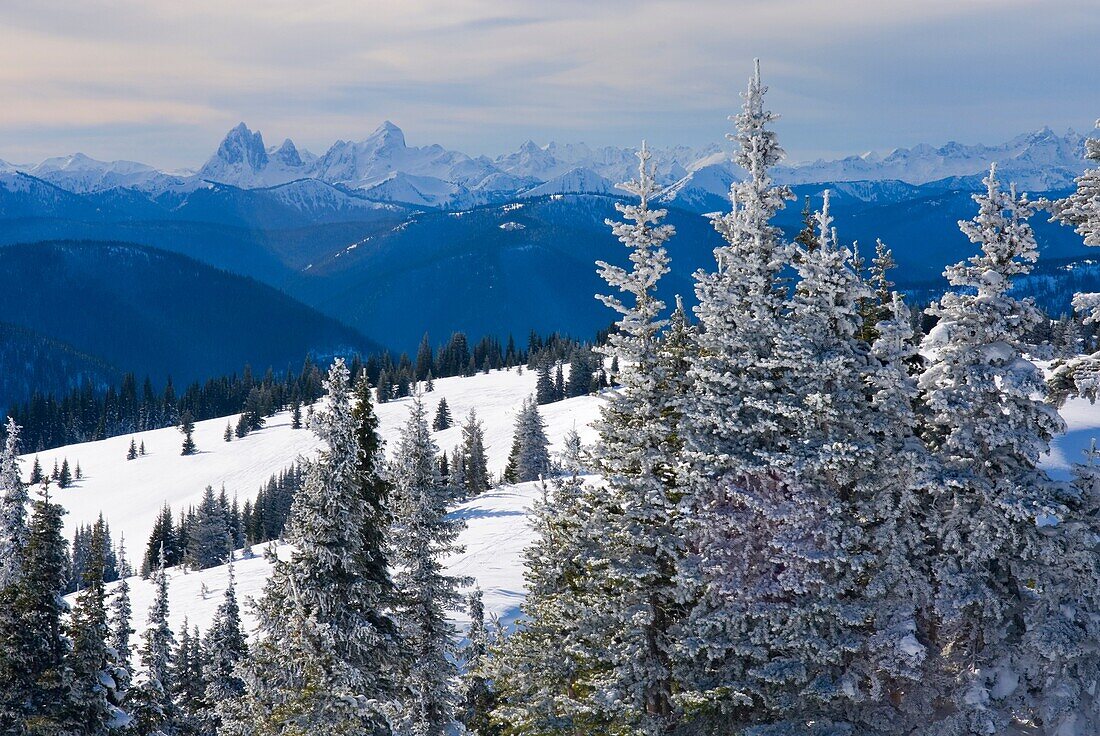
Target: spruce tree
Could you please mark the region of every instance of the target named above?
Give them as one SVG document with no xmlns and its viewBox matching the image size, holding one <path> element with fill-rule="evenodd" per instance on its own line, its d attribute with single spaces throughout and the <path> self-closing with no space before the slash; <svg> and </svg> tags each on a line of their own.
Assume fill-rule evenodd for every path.
<svg viewBox="0 0 1100 736">
<path fill-rule="evenodd" d="M 223 433 L 223 440 L 227 443 L 232 441 L 234 433 L 231 421 L 227 421 L 226 427 Z"/>
<path fill-rule="evenodd" d="M 608 397 L 597 426 L 601 437 L 593 452 L 594 465 L 608 483 L 590 494 L 600 524 L 589 527 L 600 578 L 594 589 L 597 595 L 581 612 L 578 629 L 602 640 L 608 656 L 608 669 L 592 680 L 594 702 L 608 702 L 608 712 L 618 726 L 649 734 L 671 733 L 681 717 L 673 700 L 675 685 L 672 661 L 676 655 L 676 628 L 683 615 L 677 573 L 687 553 L 680 516 L 682 493 L 676 473 L 679 451 L 678 416 L 660 355 L 659 334 L 666 323 L 661 317 L 665 304 L 655 296 L 657 283 L 668 270 L 668 258 L 664 245 L 674 233 L 673 227 L 661 223 L 667 211 L 649 207 L 660 191 L 645 143 L 638 153 L 638 176 L 620 187 L 638 198 L 638 203 L 615 203 L 624 221 L 607 223 L 630 254 L 630 270 L 597 261 L 601 277 L 622 294 L 597 297 L 620 316 L 603 352 L 619 358 L 624 367 L 620 375 L 621 389 Z"/>
<path fill-rule="evenodd" d="M 139 446 L 139 455 L 141 456 L 145 456 L 146 454 L 146 450 L 143 439 Z"/>
<path fill-rule="evenodd" d="M 193 416 L 189 410 L 185 410 L 182 414 L 180 420 L 179 429 L 184 436 L 181 452 L 182 455 L 186 456 L 194 454 L 197 450 L 196 446 L 193 439 L 194 425 Z"/>
<path fill-rule="evenodd" d="M 247 644 L 240 618 L 239 606 L 236 597 L 232 558 L 229 559 L 228 582 L 223 599 L 203 640 L 204 659 L 203 664 L 204 701 L 206 706 L 201 715 L 201 723 L 206 733 L 218 733 L 221 723 L 216 704 L 227 701 L 235 701 L 243 695 L 245 689 L 243 680 L 238 676 L 238 665 L 247 655 Z"/>
<path fill-rule="evenodd" d="M 444 396 L 438 404 L 432 425 L 433 431 L 441 431 L 450 428 L 453 424 L 453 422 L 447 402 Z"/>
<path fill-rule="evenodd" d="M 22 480 L 19 455 L 20 427 L 9 417 L 6 427 L 6 436 L 0 460 L 0 591 L 17 582 L 22 574 L 22 559 L 27 542 L 28 533 L 26 515 L 29 498 L 27 487 Z"/>
<path fill-rule="evenodd" d="M 117 652 L 108 645 L 108 622 L 104 581 L 104 567 L 107 550 L 105 525 L 102 518 L 93 527 L 89 557 L 84 572 L 83 585 L 67 627 L 71 644 L 64 661 L 67 694 L 61 718 L 65 729 L 91 736 L 120 732 L 130 725 L 130 717 L 121 707 L 127 692 L 121 687 L 128 677 L 120 672 L 130 664 L 118 660 Z"/>
<path fill-rule="evenodd" d="M 65 458 L 62 463 L 58 478 L 58 486 L 63 489 L 72 486 L 72 473 L 67 458 Z"/>
<path fill-rule="evenodd" d="M 532 396 L 523 403 L 516 417 L 514 429 L 513 443 L 505 473 L 505 480 L 510 483 L 522 483 L 536 480 L 549 474 L 551 467 L 544 421 L 539 413 L 536 399 Z"/>
<path fill-rule="evenodd" d="M 484 443 L 484 431 L 475 409 L 471 409 L 462 427 L 462 439 L 460 447 L 455 456 L 456 477 L 461 482 L 466 497 L 473 497 L 489 489 L 492 486 L 488 469 L 487 449 Z"/>
<path fill-rule="evenodd" d="M 983 193 L 973 195 L 980 211 L 973 220 L 960 222 L 960 228 L 982 252 L 944 271 L 950 284 L 962 290 L 948 292 L 928 311 L 940 319 L 921 347 L 934 357 L 920 379 L 925 438 L 944 469 L 945 479 L 938 489 L 929 526 L 936 531 L 937 554 L 932 563 L 936 583 L 937 647 L 953 680 L 937 729 L 963 731 L 1003 732 L 1014 723 L 1047 719 L 1052 734 L 1086 708 L 1083 695 L 1064 675 L 1083 654 L 1084 640 L 1098 614 L 1091 599 L 1078 595 L 1092 585 L 1061 565 L 1076 552 L 1073 531 L 1081 500 L 1066 494 L 1037 464 L 1052 438 L 1066 426 L 1046 400 L 1042 371 L 1026 357 L 1024 336 L 1044 318 L 1031 300 L 1015 298 L 1010 292 L 1014 278 L 1030 273 L 1039 251 L 1028 221 L 1035 207 L 1012 190 L 1003 191 L 992 166 Z"/>
<path fill-rule="evenodd" d="M 1064 199 L 1047 203 L 1053 214 L 1052 220 L 1074 227 L 1087 246 L 1100 246 L 1100 138 L 1086 138 L 1086 159 L 1098 165 L 1088 169 L 1075 179 L 1076 190 Z M 1070 360 L 1058 367 L 1050 381 L 1053 399 L 1060 402 L 1072 394 L 1084 396 L 1094 403 L 1100 395 L 1100 351 L 1089 355 Z M 1100 293 L 1079 293 L 1074 295 L 1072 303 L 1075 310 L 1083 316 L 1086 325 L 1100 325 Z M 1100 129 L 1100 119 L 1096 125 Z"/>
<path fill-rule="evenodd" d="M 291 409 L 291 428 L 297 430 L 302 428 L 302 418 L 301 403 L 299 399 L 295 398 L 292 402 Z"/>
<path fill-rule="evenodd" d="M 462 678 L 463 702 L 461 721 L 467 732 L 479 736 L 494 736 L 503 732 L 502 728 L 490 719 L 496 704 L 496 695 L 487 674 L 489 640 L 481 588 L 476 588 L 467 595 L 467 611 L 471 621 L 467 636 L 467 642 L 461 653 L 463 668 Z"/>
<path fill-rule="evenodd" d="M 556 400 L 556 393 L 549 362 L 544 360 L 537 366 L 536 393 L 536 399 L 538 404 L 542 405 L 552 403 Z"/>
<path fill-rule="evenodd" d="M 138 455 L 138 451 L 136 441 L 132 436 L 128 450 L 126 458 L 127 460 L 131 460 L 136 459 Z"/>
<path fill-rule="evenodd" d="M 764 108 L 765 85 L 761 84 L 758 61 L 745 93 L 742 111 L 733 118 L 738 132 L 728 136 L 739 145 L 733 159 L 746 174 L 730 188 L 732 211 L 712 221 L 725 242 L 715 250 L 717 270 L 696 274 L 698 328 L 689 373 L 692 389 L 684 408 L 682 426 L 686 465 L 686 538 L 697 552 L 687 559 L 680 574 L 684 599 L 691 603 L 692 655 L 685 678 L 685 698 L 697 719 L 720 733 L 735 732 L 748 723 L 752 703 L 743 696 L 748 687 L 740 653 L 745 647 L 737 590 L 764 584 L 753 575 L 755 563 L 769 556 L 766 538 L 758 533 L 768 523 L 755 499 L 764 496 L 777 500 L 787 495 L 784 480 L 773 468 L 769 456 L 795 441 L 794 428 L 775 397 L 783 388 L 773 367 L 785 306 L 784 268 L 790 264 L 790 251 L 772 220 L 792 195 L 787 187 L 775 185 L 769 172 L 784 156 L 770 125 L 779 117 Z"/>
<path fill-rule="evenodd" d="M 44 480 L 44 476 L 38 456 L 36 455 L 33 462 L 28 484 L 32 486 L 35 486 L 39 484 Z"/>
<path fill-rule="evenodd" d="M 530 518 L 536 540 L 524 550 L 524 577 L 526 592 L 514 633 L 495 642 L 485 668 L 498 694 L 492 718 L 510 734 L 566 734 L 609 733 L 603 711 L 585 696 L 592 689 L 588 682 L 593 673 L 603 672 L 607 653 L 601 640 L 591 647 L 577 625 L 582 613 L 601 610 L 588 607 L 591 575 L 586 566 L 587 552 L 586 541 L 592 537 L 585 527 L 592 515 L 585 504 L 582 481 L 576 476 L 554 479 L 552 493 L 546 480 L 542 485 L 542 496 L 533 505 Z"/>
<path fill-rule="evenodd" d="M 444 573 L 443 562 L 447 556 L 461 552 L 457 539 L 465 523 L 447 516 L 450 490 L 442 484 L 435 461 L 438 448 L 431 436 L 422 399 L 415 397 L 408 420 L 402 429 L 391 471 L 394 484 L 392 541 L 396 583 L 400 596 L 397 623 L 410 655 L 404 686 L 407 694 L 396 723 L 398 733 L 420 736 L 442 736 L 454 726 L 459 701 L 456 689 L 456 633 L 445 612 L 457 608 L 461 600 L 457 587 L 465 581 Z"/>
<path fill-rule="evenodd" d="M 50 502 L 47 483 L 42 489 L 42 497 L 34 502 L 22 560 L 22 575 L 17 583 L 0 589 L 0 727 L 7 733 L 56 733 L 62 731 L 61 708 L 66 701 L 63 659 L 68 646 L 61 619 L 67 608 L 61 596 L 66 572 L 66 542 L 61 535 L 63 508 Z"/>
<path fill-rule="evenodd" d="M 229 526 L 226 511 L 218 502 L 211 486 L 207 486 L 196 512 L 195 521 L 188 530 L 186 552 L 189 565 L 199 570 L 223 564 L 227 556 L 226 540 L 229 536 Z"/>
<path fill-rule="evenodd" d="M 132 627 L 132 609 L 130 595 L 130 585 L 128 579 L 131 575 L 132 571 L 126 559 L 124 539 L 120 539 L 118 551 L 119 565 L 119 582 L 111 592 L 109 605 L 110 611 L 108 625 L 109 630 L 107 643 L 114 651 L 120 666 L 119 686 L 125 691 L 130 689 L 132 658 L 131 635 L 135 633 Z"/>
<path fill-rule="evenodd" d="M 166 575 L 164 554 L 162 547 L 153 577 L 155 592 L 154 601 L 149 611 L 147 625 L 142 634 L 142 644 L 139 651 L 143 671 L 135 686 L 131 690 L 126 707 L 133 719 L 135 731 L 140 734 L 173 733 L 178 721 L 178 713 L 172 697 L 174 686 L 172 678 L 174 658 L 173 653 L 175 638 L 169 624 L 168 580 Z"/>
<path fill-rule="evenodd" d="M 286 537 L 294 548 L 287 560 L 276 559 L 261 599 L 256 604 L 258 635 L 239 673 L 246 688 L 238 701 L 222 701 L 218 706 L 225 734 L 339 734 L 384 733 L 388 727 L 387 702 L 393 697 L 395 676 L 400 660 L 387 611 L 390 601 L 377 582 L 377 561 L 365 542 L 377 512 L 364 497 L 362 454 L 347 371 L 342 359 L 336 359 L 324 383 L 327 394 L 326 409 L 317 412 L 313 426 L 325 448 L 305 466 L 305 480 L 295 499 Z"/>
</svg>

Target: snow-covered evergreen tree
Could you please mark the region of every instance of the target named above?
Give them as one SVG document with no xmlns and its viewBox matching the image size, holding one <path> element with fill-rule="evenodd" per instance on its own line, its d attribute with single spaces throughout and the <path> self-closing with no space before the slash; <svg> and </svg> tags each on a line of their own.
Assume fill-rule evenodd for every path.
<svg viewBox="0 0 1100 736">
<path fill-rule="evenodd" d="M 445 396 L 439 402 L 432 425 L 433 431 L 441 431 L 450 428 L 453 422 Z"/>
<path fill-rule="evenodd" d="M 66 696 L 61 718 L 65 732 L 78 733 L 96 736 L 121 732 L 131 724 L 131 718 L 121 707 L 126 695 L 118 676 L 120 668 L 128 667 L 128 663 L 118 661 L 118 653 L 108 645 L 108 621 L 104 580 L 105 561 L 108 547 L 105 525 L 101 517 L 93 528 L 89 557 L 83 575 L 83 584 L 67 626 L 71 645 L 65 657 Z"/>
<path fill-rule="evenodd" d="M 467 642 L 461 653 L 463 699 L 461 721 L 467 732 L 475 736 L 492 736 L 501 733 L 501 727 L 491 721 L 491 714 L 495 704 L 495 695 L 491 681 L 486 675 L 489 641 L 489 634 L 486 624 L 483 597 L 481 588 L 476 588 L 467 595 L 467 611 L 471 622 L 467 634 Z"/>
<path fill-rule="evenodd" d="M 684 598 L 692 603 L 690 630 L 695 634 L 685 641 L 685 653 L 690 662 L 683 697 L 697 721 L 709 721 L 716 732 L 734 732 L 745 723 L 753 705 L 741 656 L 747 644 L 737 592 L 764 586 L 768 577 L 759 574 L 772 552 L 760 530 L 770 523 L 763 511 L 787 495 L 786 480 L 769 458 L 796 442 L 795 425 L 775 396 L 783 394 L 782 375 L 774 371 L 786 291 L 781 272 L 790 262 L 790 250 L 771 220 L 792 196 L 788 188 L 774 184 L 769 171 L 784 155 L 770 126 L 779 117 L 765 108 L 758 63 L 744 95 L 743 111 L 733 118 L 738 132 L 728 136 L 739 144 L 734 159 L 746 176 L 731 187 L 731 211 L 713 222 L 725 242 L 715 250 L 717 270 L 696 273 L 698 329 L 688 378 L 693 385 L 683 412 L 682 428 L 687 470 L 685 483 L 690 486 L 687 535 L 692 551 L 680 573 Z"/>
<path fill-rule="evenodd" d="M 66 701 L 63 658 L 69 644 L 63 632 L 62 617 L 68 607 L 62 597 L 67 565 L 66 543 L 61 534 L 63 509 L 50 501 L 46 485 L 40 498 L 34 502 L 22 562 L 22 574 L 17 583 L 0 590 L 0 730 L 6 733 L 25 734 L 36 728 L 39 733 L 61 733 L 61 707 Z"/>
<path fill-rule="evenodd" d="M 413 736 L 443 736 L 454 724 L 458 705 L 455 631 L 447 616 L 448 611 L 457 610 L 462 600 L 457 588 L 465 581 L 445 574 L 443 559 L 462 550 L 456 541 L 465 523 L 447 516 L 451 491 L 441 481 L 436 463 L 437 447 L 431 436 L 422 399 L 415 397 L 409 417 L 402 429 L 391 471 L 393 482 L 393 526 L 390 535 L 396 584 L 400 595 L 398 626 L 410 656 L 405 682 L 406 698 L 397 715 L 396 732 Z"/>
<path fill-rule="evenodd" d="M 208 485 L 196 510 L 194 523 L 189 526 L 186 551 L 188 565 L 200 570 L 223 564 L 227 557 L 227 548 L 226 541 L 229 534 L 229 528 L 225 510 L 216 497 L 212 487 Z"/>
<path fill-rule="evenodd" d="M 6 427 L 6 436 L 3 450 L 0 454 L 0 591 L 17 582 L 21 575 L 23 554 L 26 546 L 28 533 L 26 519 L 29 496 L 26 485 L 22 481 L 19 456 L 19 441 L 20 427 L 9 417 Z"/>
<path fill-rule="evenodd" d="M 138 734 L 172 733 L 177 725 L 177 712 L 171 696 L 173 685 L 172 679 L 173 653 L 175 638 L 168 621 L 169 607 L 167 578 L 162 550 L 153 578 L 155 597 L 149 612 L 147 627 L 142 633 L 140 656 L 143 670 L 126 704 Z"/>
<path fill-rule="evenodd" d="M 475 409 L 471 409 L 462 426 L 462 443 L 456 450 L 454 464 L 455 476 L 452 482 L 462 487 L 466 496 L 471 497 L 488 490 L 491 486 L 483 428 Z"/>
<path fill-rule="evenodd" d="M 1013 278 L 1030 272 L 1039 252 L 1028 221 L 1034 205 L 1002 189 L 992 166 L 983 193 L 974 196 L 980 212 L 959 226 L 982 253 L 944 271 L 951 285 L 963 289 L 947 293 L 929 311 L 940 320 L 924 341 L 922 350 L 934 357 L 920 379 L 926 440 L 937 456 L 946 476 L 937 493 L 931 527 L 937 533 L 937 556 L 931 565 L 936 575 L 937 645 L 955 682 L 946 702 L 952 707 L 934 727 L 937 734 L 1005 732 L 1013 723 L 1032 722 L 1065 683 L 1059 674 L 1073 658 L 1082 656 L 1080 635 L 1097 612 L 1065 597 L 1076 586 L 1062 579 L 1064 555 L 1072 554 L 1069 523 L 1076 502 L 1037 465 L 1053 436 L 1064 430 L 1064 422 L 1046 401 L 1042 370 L 1025 357 L 1024 335 L 1044 319 L 1033 303 L 1010 295 Z M 1077 580 L 1077 591 L 1095 584 Z M 1076 710 L 1063 702 L 1058 711 Z"/>
<path fill-rule="evenodd" d="M 587 566 L 587 541 L 592 538 L 585 527 L 591 517 L 580 477 L 554 478 L 552 492 L 549 482 L 543 481 L 541 498 L 533 505 L 530 517 L 536 541 L 524 551 L 524 579 L 527 592 L 514 632 L 494 644 L 486 668 L 499 695 L 492 719 L 503 726 L 508 734 L 562 734 L 605 733 L 608 722 L 600 707 L 587 697 L 590 677 L 605 671 L 603 640 L 591 644 L 578 626 L 581 612 L 592 608 L 589 604 L 592 575 Z"/>
<path fill-rule="evenodd" d="M 119 561 L 119 581 L 110 594 L 110 612 L 108 626 L 108 644 L 114 651 L 121 666 L 119 674 L 116 678 L 123 690 L 129 690 L 131 679 L 132 654 L 131 635 L 135 632 L 132 626 L 132 608 L 130 596 L 130 585 L 128 579 L 133 573 L 125 555 L 125 539 L 120 539 L 117 556 Z"/>
<path fill-rule="evenodd" d="M 215 704 L 226 701 L 233 701 L 240 698 L 244 692 L 244 683 L 237 673 L 238 664 L 247 656 L 247 644 L 240 618 L 240 611 L 236 597 L 232 558 L 228 564 L 228 582 L 223 599 L 205 636 L 203 643 L 204 656 L 203 665 L 204 700 L 207 707 L 202 714 L 202 724 L 207 733 L 217 733 L 221 723 Z"/>
<path fill-rule="evenodd" d="M 672 696 L 677 689 L 673 669 L 678 647 L 677 627 L 684 614 L 677 575 L 687 551 L 680 515 L 683 492 L 676 473 L 679 456 L 678 415 L 660 351 L 659 333 L 666 323 L 660 316 L 665 304 L 655 296 L 656 286 L 669 267 L 664 245 L 675 230 L 661 223 L 667 211 L 649 207 L 660 190 L 650 161 L 651 155 L 643 142 L 639 155 L 638 177 L 619 186 L 639 199 L 637 203 L 615 204 L 624 221 L 608 223 L 622 244 L 630 250 L 630 270 L 597 261 L 600 275 L 624 296 L 604 295 L 597 297 L 620 315 L 603 351 L 621 361 L 620 389 L 609 394 L 596 427 L 601 435 L 592 453 L 593 464 L 607 484 L 592 490 L 591 504 L 602 509 L 597 516 L 603 523 L 587 527 L 600 575 L 596 598 L 580 611 L 579 629 L 604 637 L 609 668 L 592 682 L 594 700 L 602 702 L 618 727 L 649 734 L 672 733 L 680 716 Z"/>
<path fill-rule="evenodd" d="M 533 481 L 548 474 L 551 467 L 544 421 L 538 409 L 538 403 L 534 396 L 524 401 L 516 416 L 513 443 L 504 476 L 506 482 L 517 483 Z"/>
<path fill-rule="evenodd" d="M 258 635 L 240 672 L 246 688 L 240 700 L 218 703 L 225 734 L 377 734 L 388 730 L 387 703 L 393 696 L 395 668 L 400 664 L 383 593 L 371 572 L 374 563 L 364 541 L 366 528 L 375 513 L 363 495 L 362 457 L 347 368 L 338 358 L 324 383 L 327 394 L 326 408 L 316 413 L 312 427 L 325 446 L 316 459 L 306 464 L 304 483 L 296 495 L 286 537 L 294 547 L 288 560 L 274 560 L 272 574 L 256 607 Z"/>
<path fill-rule="evenodd" d="M 1076 191 L 1064 199 L 1050 203 L 1053 219 L 1074 227 L 1077 233 L 1083 237 L 1085 245 L 1100 246 L 1100 138 L 1087 138 L 1086 142 L 1086 158 L 1098 164 L 1095 168 L 1087 169 L 1076 181 Z M 1052 397 L 1061 402 L 1071 393 L 1081 394 L 1094 402 L 1100 395 L 1100 352 L 1073 360 L 1060 367 L 1051 378 Z M 1073 303 L 1074 309 L 1083 315 L 1085 323 L 1100 325 L 1100 293 L 1079 293 L 1074 296 Z"/>
</svg>

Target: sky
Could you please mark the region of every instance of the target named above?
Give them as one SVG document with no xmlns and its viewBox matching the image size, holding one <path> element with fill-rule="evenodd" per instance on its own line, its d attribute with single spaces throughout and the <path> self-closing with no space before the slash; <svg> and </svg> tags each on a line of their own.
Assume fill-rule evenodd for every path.
<svg viewBox="0 0 1100 736">
<path fill-rule="evenodd" d="M 322 0 L 2 0 L 0 15 L 0 159 L 21 164 L 79 151 L 96 158 L 137 160 L 165 168 L 200 166 L 231 126 L 243 120 L 273 145 L 290 136 L 300 146 L 321 154 L 335 139 L 363 139 L 386 118 L 401 126 L 410 145 L 437 143 L 473 154 L 504 154 L 528 140 L 634 145 L 644 137 L 656 146 L 721 144 L 755 56 L 760 58 L 771 107 L 783 116 L 777 127 L 791 160 L 802 161 L 929 142 L 997 143 L 1045 125 L 1089 131 L 1100 112 L 1096 39 L 1100 37 L 1100 15 L 1093 0 Z"/>
</svg>

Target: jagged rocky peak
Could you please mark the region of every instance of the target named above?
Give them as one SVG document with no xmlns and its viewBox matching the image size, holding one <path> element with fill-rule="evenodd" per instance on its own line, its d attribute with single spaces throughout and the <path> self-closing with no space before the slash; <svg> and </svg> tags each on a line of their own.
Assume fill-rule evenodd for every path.
<svg viewBox="0 0 1100 736">
<path fill-rule="evenodd" d="M 257 171 L 265 167 L 268 162 L 268 157 L 260 131 L 251 131 L 245 123 L 241 122 L 229 131 L 221 143 L 214 157 L 228 164 L 238 164 L 245 163 L 252 171 Z"/>
<path fill-rule="evenodd" d="M 271 154 L 271 158 L 286 166 L 295 167 L 303 165 L 303 161 L 298 150 L 292 140 L 288 138 Z"/>
</svg>

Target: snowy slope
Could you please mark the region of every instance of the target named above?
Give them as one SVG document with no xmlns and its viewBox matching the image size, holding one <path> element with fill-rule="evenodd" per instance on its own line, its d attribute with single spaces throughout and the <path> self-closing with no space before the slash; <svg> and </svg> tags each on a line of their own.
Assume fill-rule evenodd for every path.
<svg viewBox="0 0 1100 736">
<path fill-rule="evenodd" d="M 207 484 L 219 488 L 224 484 L 231 497 L 235 493 L 241 503 L 252 498 L 269 476 L 292 464 L 299 455 L 310 455 L 319 445 L 311 431 L 291 429 L 287 411 L 267 419 L 267 427 L 226 444 L 222 438 L 228 420 L 235 425 L 237 416 L 197 422 L 194 438 L 200 453 L 186 457 L 179 455 L 182 435 L 173 427 L 134 434 L 137 442 L 144 442 L 148 456 L 126 461 L 130 435 L 40 452 L 39 459 L 46 472 L 67 457 L 72 466 L 79 462 L 85 477 L 67 489 L 52 489 L 56 500 L 67 509 L 65 534 L 71 537 L 75 525 L 92 522 L 103 512 L 116 539 L 123 533 L 134 558 L 147 539 L 160 508 L 167 502 L 176 512 L 182 506 L 197 504 Z M 525 370 L 523 374 L 505 371 L 435 380 L 435 391 L 425 394 L 425 404 L 433 416 L 440 398 L 445 396 L 456 424 L 474 407 L 484 425 L 490 472 L 502 472 L 511 446 L 514 415 L 524 398 L 535 391 L 536 373 Z M 586 443 L 595 437 L 588 425 L 598 415 L 598 397 L 580 397 L 540 407 L 553 449 L 574 424 Z M 382 436 L 393 447 L 399 428 L 407 418 L 410 399 L 377 405 Z M 462 436 L 459 425 L 434 435 L 441 449 L 450 453 Z M 24 455 L 23 472 L 29 474 L 34 455 Z"/>
<path fill-rule="evenodd" d="M 74 524 L 91 522 L 102 511 L 110 523 L 114 539 L 125 533 L 130 560 L 139 560 L 157 512 L 165 501 L 174 507 L 197 503 L 206 484 L 224 484 L 242 500 L 252 497 L 269 475 L 318 447 L 311 432 L 291 430 L 287 413 L 269 419 L 264 429 L 227 444 L 222 439 L 227 417 L 197 423 L 195 437 L 200 453 L 190 457 L 179 456 L 180 434 L 172 428 L 136 434 L 150 455 L 130 462 L 125 460 L 129 436 L 61 448 L 39 455 L 48 472 L 55 458 L 79 459 L 89 476 L 72 488 L 56 492 L 55 498 L 66 507 L 66 536 L 71 536 Z M 511 622 L 523 597 L 522 553 L 533 537 L 526 520 L 528 509 L 541 492 L 538 482 L 496 488 L 460 505 L 454 512 L 468 523 L 460 541 L 467 548 L 447 562 L 451 573 L 474 578 L 484 591 L 487 612 Z M 499 473 L 507 462 L 515 410 L 535 388 L 535 372 L 496 371 L 475 376 L 439 379 L 424 399 L 431 412 L 444 396 L 456 421 L 474 407 L 484 425 L 490 472 Z M 169 570 L 172 627 L 178 634 L 184 618 L 203 629 L 209 625 L 228 579 L 226 566 L 195 572 Z M 597 417 L 601 399 L 588 395 L 540 407 L 555 452 L 567 431 L 575 426 L 587 444 L 596 438 L 589 424 Z M 271 566 L 256 547 L 256 558 L 236 560 L 235 573 L 241 599 L 259 595 Z M 408 412 L 410 399 L 377 405 L 382 434 L 391 448 Z M 140 629 L 153 598 L 152 584 L 137 577 L 130 579 L 136 627 Z M 457 426 L 433 435 L 442 449 L 450 453 L 462 436 Z M 25 456 L 24 470 L 28 470 L 33 456 Z M 249 627 L 252 620 L 245 605 L 244 618 Z M 290 549 L 284 545 L 277 548 L 286 556 Z"/>
</svg>

